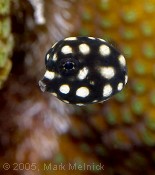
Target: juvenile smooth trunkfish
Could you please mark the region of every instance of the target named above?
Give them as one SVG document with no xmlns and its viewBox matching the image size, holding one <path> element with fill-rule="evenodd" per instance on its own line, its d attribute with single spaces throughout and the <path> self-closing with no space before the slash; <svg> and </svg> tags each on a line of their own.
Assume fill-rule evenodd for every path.
<svg viewBox="0 0 155 175">
<path fill-rule="evenodd" d="M 116 93 L 121 91 L 127 82 L 128 78 L 127 74 L 126 61 L 123 55 L 115 48 L 110 44 L 104 40 L 99 38 L 89 37 L 69 37 L 56 43 L 50 48 L 45 57 L 46 72 L 45 73 L 43 79 L 39 81 L 39 85 L 42 91 L 46 91 L 49 92 L 64 102 L 67 103 L 75 104 L 80 106 L 92 103 L 97 103 L 102 102 L 108 99 Z"/>
</svg>

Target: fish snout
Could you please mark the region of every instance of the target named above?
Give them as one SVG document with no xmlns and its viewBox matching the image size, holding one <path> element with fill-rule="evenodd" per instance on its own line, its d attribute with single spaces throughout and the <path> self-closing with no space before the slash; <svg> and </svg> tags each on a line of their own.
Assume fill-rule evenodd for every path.
<svg viewBox="0 0 155 175">
<path fill-rule="evenodd" d="M 46 89 L 46 84 L 42 81 L 44 80 L 40 80 L 39 82 L 39 86 L 42 92 L 45 92 L 47 88 Z"/>
</svg>

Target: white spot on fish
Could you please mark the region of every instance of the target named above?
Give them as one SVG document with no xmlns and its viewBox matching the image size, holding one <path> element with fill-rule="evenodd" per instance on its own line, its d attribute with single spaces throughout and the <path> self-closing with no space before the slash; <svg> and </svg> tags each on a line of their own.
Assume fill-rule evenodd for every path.
<svg viewBox="0 0 155 175">
<path fill-rule="evenodd" d="M 124 83 L 120 82 L 117 87 L 117 90 L 120 91 L 123 89 L 123 84 Z"/>
<path fill-rule="evenodd" d="M 70 41 L 77 40 L 77 38 L 75 37 L 69 37 L 63 40 Z"/>
<path fill-rule="evenodd" d="M 72 53 L 72 48 L 68 45 L 64 46 L 63 46 L 61 50 L 61 51 L 63 54 L 67 54 Z"/>
<path fill-rule="evenodd" d="M 104 39 L 98 38 L 100 41 L 105 42 L 106 42 Z"/>
<path fill-rule="evenodd" d="M 88 68 L 85 67 L 79 71 L 78 78 L 81 80 L 85 79 L 88 73 Z"/>
<path fill-rule="evenodd" d="M 93 81 L 88 82 L 92 85 L 95 85 L 95 82 Z"/>
<path fill-rule="evenodd" d="M 95 38 L 93 37 L 87 37 L 90 39 L 95 40 Z"/>
<path fill-rule="evenodd" d="M 115 69 L 112 67 L 101 67 L 100 70 L 101 75 L 105 78 L 108 79 L 110 79 L 114 77 L 115 73 Z"/>
<path fill-rule="evenodd" d="M 47 54 L 47 58 L 46 56 L 47 60 L 48 60 L 50 56 L 50 54 Z"/>
<path fill-rule="evenodd" d="M 76 94 L 77 96 L 82 97 L 83 97 L 83 98 L 88 96 L 89 94 L 89 89 L 86 87 L 79 87 L 81 88 L 77 89 Z"/>
<path fill-rule="evenodd" d="M 84 104 L 80 103 L 75 104 L 79 106 L 84 106 Z"/>
<path fill-rule="evenodd" d="M 125 84 L 126 84 L 128 80 L 128 76 L 126 74 L 125 76 Z"/>
<path fill-rule="evenodd" d="M 57 55 L 56 52 L 53 56 L 53 61 L 57 61 Z"/>
<path fill-rule="evenodd" d="M 106 97 L 110 96 L 112 93 L 112 88 L 110 84 L 108 84 L 104 86 L 103 89 L 103 96 Z"/>
<path fill-rule="evenodd" d="M 102 56 L 106 56 L 110 55 L 110 48 L 106 45 L 104 44 L 99 47 L 99 51 Z"/>
<path fill-rule="evenodd" d="M 70 87 L 66 84 L 62 85 L 61 85 L 59 89 L 61 93 L 66 94 L 68 94 L 70 90 Z"/>
<path fill-rule="evenodd" d="M 85 55 L 88 54 L 89 54 L 90 50 L 89 46 L 86 44 L 80 44 L 79 47 L 80 52 Z"/>
<path fill-rule="evenodd" d="M 122 66 L 125 66 L 126 65 L 126 61 L 123 55 L 120 55 L 118 58 L 119 61 Z"/>
<path fill-rule="evenodd" d="M 45 73 L 44 77 L 50 80 L 51 80 L 55 77 L 55 73 L 53 72 L 51 72 L 47 70 Z"/>
</svg>

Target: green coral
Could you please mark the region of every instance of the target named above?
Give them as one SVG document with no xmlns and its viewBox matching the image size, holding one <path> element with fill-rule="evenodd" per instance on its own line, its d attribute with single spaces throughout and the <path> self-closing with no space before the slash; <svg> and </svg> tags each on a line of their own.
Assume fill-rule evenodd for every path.
<svg viewBox="0 0 155 175">
<path fill-rule="evenodd" d="M 12 51 L 13 47 L 13 37 L 11 33 L 11 23 L 10 8 L 11 0 L 1 0 L 0 3 L 0 90 L 2 87 L 4 82 L 7 78 L 11 69 L 11 65 L 12 65 L 10 60 L 9 59 L 11 56 Z"/>
<path fill-rule="evenodd" d="M 11 0 L 1 0 L 0 3 L 0 15 L 5 15 L 8 14 L 6 15 L 10 14 L 10 6 Z"/>
</svg>

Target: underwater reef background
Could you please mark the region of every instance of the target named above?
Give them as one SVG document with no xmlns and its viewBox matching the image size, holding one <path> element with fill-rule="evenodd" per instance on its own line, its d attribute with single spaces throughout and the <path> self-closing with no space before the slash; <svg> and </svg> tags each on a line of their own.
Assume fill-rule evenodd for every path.
<svg viewBox="0 0 155 175">
<path fill-rule="evenodd" d="M 154 32 L 155 28 L 155 0 L 95 0 L 45 0 L 1 0 L 0 3 L 0 106 L 0 174 L 13 175 L 51 175 L 55 174 L 59 175 L 63 174 L 92 175 L 96 174 L 101 175 L 136 175 L 146 174 L 150 175 L 155 174 L 155 62 L 155 36 Z M 103 38 L 115 45 L 123 52 L 127 60 L 129 80 L 123 91 L 114 97 L 102 104 L 88 105 L 84 107 L 79 107 L 63 103 L 51 95 L 40 91 L 38 84 L 38 80 L 42 77 L 45 70 L 44 59 L 46 51 L 56 42 L 66 37 L 79 35 L 86 36 L 91 36 Z M 69 163 L 83 166 L 85 164 L 96 165 L 103 164 L 105 169 L 84 170 L 84 166 L 81 170 L 70 170 L 66 167 Z M 52 166 L 62 164 L 66 165 L 65 170 L 55 169 L 49 169 L 44 165 L 51 165 Z M 4 166 L 8 162 L 10 166 L 7 171 Z"/>
</svg>

